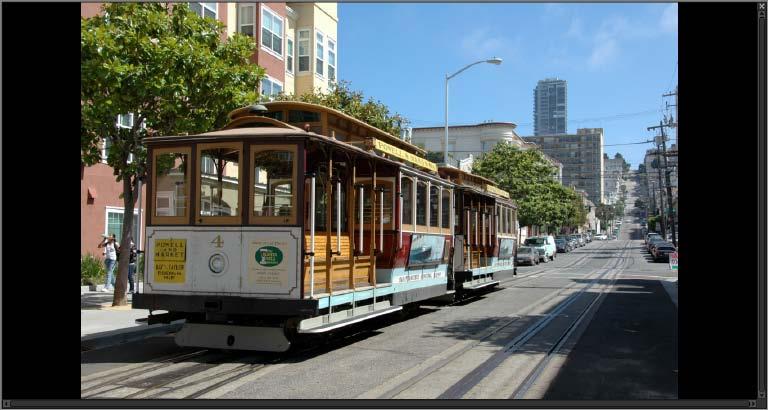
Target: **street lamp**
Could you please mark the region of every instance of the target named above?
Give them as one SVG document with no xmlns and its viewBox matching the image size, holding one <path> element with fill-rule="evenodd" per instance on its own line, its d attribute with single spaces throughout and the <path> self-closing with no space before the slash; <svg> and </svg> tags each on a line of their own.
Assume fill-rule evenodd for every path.
<svg viewBox="0 0 768 410">
<path fill-rule="evenodd" d="M 497 57 L 492 58 L 487 60 L 481 60 L 470 64 L 464 67 L 458 71 L 451 75 L 446 74 L 445 85 L 445 123 L 444 146 L 444 161 L 447 166 L 448 164 L 448 96 L 448 81 L 452 78 L 456 76 L 470 67 L 482 63 L 487 63 L 496 65 L 500 65 L 502 63 L 502 59 Z"/>
</svg>

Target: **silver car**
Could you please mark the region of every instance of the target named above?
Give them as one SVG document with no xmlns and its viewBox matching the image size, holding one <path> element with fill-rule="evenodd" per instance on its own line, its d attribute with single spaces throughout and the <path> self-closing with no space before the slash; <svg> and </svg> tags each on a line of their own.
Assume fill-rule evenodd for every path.
<svg viewBox="0 0 768 410">
<path fill-rule="evenodd" d="M 516 264 L 529 264 L 532 266 L 538 264 L 540 258 L 538 249 L 531 247 L 526 246 L 522 246 L 517 249 Z"/>
</svg>

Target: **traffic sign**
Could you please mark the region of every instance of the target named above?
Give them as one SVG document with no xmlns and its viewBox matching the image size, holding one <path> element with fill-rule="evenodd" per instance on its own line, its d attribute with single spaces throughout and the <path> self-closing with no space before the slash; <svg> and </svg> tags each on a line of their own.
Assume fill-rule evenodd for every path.
<svg viewBox="0 0 768 410">
<path fill-rule="evenodd" d="M 669 255 L 669 261 L 670 269 L 674 271 L 678 270 L 678 252 L 674 252 Z"/>
</svg>

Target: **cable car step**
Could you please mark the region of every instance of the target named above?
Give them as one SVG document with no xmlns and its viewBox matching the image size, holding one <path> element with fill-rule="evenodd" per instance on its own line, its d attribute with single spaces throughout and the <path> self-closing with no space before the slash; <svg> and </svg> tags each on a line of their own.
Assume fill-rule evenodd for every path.
<svg viewBox="0 0 768 410">
<path fill-rule="evenodd" d="M 497 280 L 491 280 L 487 281 L 482 279 L 476 280 L 469 282 L 463 284 L 463 288 L 469 290 L 474 290 L 490 286 L 498 285 L 501 282 Z"/>
<path fill-rule="evenodd" d="M 371 305 L 363 306 L 323 315 L 308 319 L 302 320 L 299 324 L 298 333 L 322 333 L 363 321 L 402 310 L 402 306 L 390 306 L 390 301 L 384 301 Z"/>
</svg>

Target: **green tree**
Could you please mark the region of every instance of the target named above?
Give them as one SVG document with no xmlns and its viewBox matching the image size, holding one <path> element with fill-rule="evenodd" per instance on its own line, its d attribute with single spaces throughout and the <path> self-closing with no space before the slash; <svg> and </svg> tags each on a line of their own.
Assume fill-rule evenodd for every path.
<svg viewBox="0 0 768 410">
<path fill-rule="evenodd" d="M 554 179 L 556 171 L 538 150 L 521 150 L 517 147 L 508 143 L 499 143 L 494 146 L 493 150 L 485 154 L 473 164 L 473 173 L 480 175 L 495 181 L 501 188 L 509 192 L 518 205 L 518 218 L 521 226 L 528 225 L 548 226 L 550 229 L 581 220 L 579 213 L 583 211 L 583 207 L 579 205 L 580 211 L 576 209 L 574 198 L 582 199 L 573 189 L 564 187 Z"/>
<path fill-rule="evenodd" d="M 350 82 L 340 81 L 331 85 L 327 93 L 323 93 L 319 88 L 298 96 L 293 94 L 281 94 L 274 98 L 278 101 L 298 101 L 312 103 L 335 109 L 380 129 L 394 136 L 399 138 L 401 133 L 408 125 L 409 121 L 398 113 L 393 113 L 386 105 L 379 101 L 375 101 L 371 98 L 366 99 L 362 92 L 350 90 Z"/>
<path fill-rule="evenodd" d="M 202 18 L 190 11 L 186 4 L 150 3 L 106 3 L 102 15 L 81 20 L 81 164 L 87 166 L 99 161 L 99 140 L 106 137 L 112 144 L 106 161 L 113 169 L 118 182 L 122 181 L 125 213 L 121 243 L 128 244 L 133 225 L 133 210 L 139 187 L 138 181 L 146 177 L 147 157 L 141 140 L 150 135 L 168 135 L 209 131 L 226 124 L 228 112 L 257 100 L 256 88 L 264 74 L 263 69 L 248 62 L 257 46 L 251 38 L 237 34 L 222 42 L 224 25 L 210 18 Z M 121 249 L 113 305 L 125 305 L 128 263 L 128 245 Z M 117 115 L 133 113 L 134 123 L 131 128 L 115 128 Z"/>
</svg>

